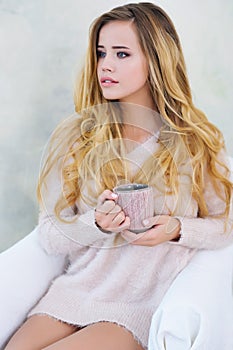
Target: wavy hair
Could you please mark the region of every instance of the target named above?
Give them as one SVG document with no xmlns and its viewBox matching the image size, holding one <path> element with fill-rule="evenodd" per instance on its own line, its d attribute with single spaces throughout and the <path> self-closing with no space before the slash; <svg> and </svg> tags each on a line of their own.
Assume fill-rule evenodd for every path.
<svg viewBox="0 0 233 350">
<path fill-rule="evenodd" d="M 219 129 L 207 120 L 207 116 L 193 105 L 190 86 L 188 80 L 185 63 L 179 38 L 172 22 L 168 15 L 159 7 L 151 3 L 142 2 L 129 4 L 117 7 L 97 18 L 90 27 L 88 47 L 84 66 L 76 85 L 74 95 L 75 107 L 78 117 L 69 119 L 57 128 L 51 140 L 52 147 L 49 153 L 39 180 L 38 193 L 52 166 L 64 156 L 62 169 L 63 177 L 63 192 L 57 203 L 55 210 L 58 216 L 65 207 L 72 206 L 82 194 L 82 187 L 87 184 L 87 180 L 95 180 L 95 190 L 88 188 L 89 195 L 95 197 L 106 188 L 112 189 L 121 178 L 136 182 L 147 182 L 160 188 L 162 182 L 163 188 L 178 196 L 179 190 L 179 174 L 180 168 L 189 158 L 192 171 L 190 171 L 191 195 L 197 202 L 199 216 L 204 217 L 208 215 L 208 210 L 204 195 L 204 175 L 206 170 L 217 195 L 223 199 L 226 203 L 224 215 L 228 215 L 231 200 L 232 184 L 229 179 L 229 170 L 219 156 L 221 150 L 225 148 L 223 137 Z M 160 149 L 144 163 L 141 170 L 134 175 L 130 177 L 124 157 L 124 150 L 122 139 L 121 109 L 117 101 L 106 100 L 103 96 L 97 79 L 97 45 L 100 31 L 103 26 L 112 21 L 132 21 L 136 29 L 140 46 L 148 62 L 148 82 L 152 98 L 162 118 L 164 126 L 161 130 L 159 139 Z"/>
</svg>

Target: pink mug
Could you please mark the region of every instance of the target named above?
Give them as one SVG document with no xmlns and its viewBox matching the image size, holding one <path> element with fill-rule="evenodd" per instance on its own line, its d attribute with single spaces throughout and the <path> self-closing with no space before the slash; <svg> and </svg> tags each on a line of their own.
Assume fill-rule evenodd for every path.
<svg viewBox="0 0 233 350">
<path fill-rule="evenodd" d="M 122 208 L 126 216 L 129 216 L 131 222 L 130 225 L 129 230 L 134 233 L 139 233 L 144 232 L 149 229 L 143 226 L 142 221 L 147 218 L 154 216 L 154 207 L 153 188 L 145 184 L 129 183 L 130 184 L 125 184 L 117 186 L 112 191 L 118 195 L 117 204 Z"/>
</svg>

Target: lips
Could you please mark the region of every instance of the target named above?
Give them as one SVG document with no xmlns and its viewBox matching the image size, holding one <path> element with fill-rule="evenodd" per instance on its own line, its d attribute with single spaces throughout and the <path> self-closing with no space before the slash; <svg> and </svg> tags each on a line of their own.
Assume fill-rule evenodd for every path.
<svg viewBox="0 0 233 350">
<path fill-rule="evenodd" d="M 116 81 L 110 77 L 102 77 L 100 81 L 101 81 L 101 85 L 104 86 L 112 86 L 119 83 L 117 82 L 119 81 Z"/>
</svg>

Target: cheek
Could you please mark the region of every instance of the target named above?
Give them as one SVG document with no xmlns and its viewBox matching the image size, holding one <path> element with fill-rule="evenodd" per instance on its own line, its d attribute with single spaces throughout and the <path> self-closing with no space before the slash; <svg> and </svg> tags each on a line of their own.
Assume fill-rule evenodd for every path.
<svg viewBox="0 0 233 350">
<path fill-rule="evenodd" d="M 126 72 L 126 74 L 128 77 L 128 82 L 131 83 L 133 82 L 138 85 L 144 85 L 147 80 L 148 76 L 148 72 L 145 66 L 144 65 L 140 65 L 136 64 L 138 65 L 131 66 L 129 72 L 128 70 L 128 75 Z"/>
<path fill-rule="evenodd" d="M 97 72 L 98 82 L 100 79 L 100 75 L 101 69 L 100 68 L 100 64 L 97 63 L 96 74 Z"/>
<path fill-rule="evenodd" d="M 142 81 L 143 79 L 145 83 L 146 82 L 148 78 L 149 70 L 149 68 L 147 62 L 143 62 L 141 66 L 141 73 L 142 71 L 141 75 Z"/>
<path fill-rule="evenodd" d="M 128 68 L 128 72 L 126 72 L 126 75 L 131 76 L 131 82 L 136 80 L 137 81 L 142 83 L 146 81 L 148 77 L 148 65 L 145 59 L 140 57 L 137 58 L 139 59 L 135 59 L 135 61 L 126 68 Z"/>
</svg>

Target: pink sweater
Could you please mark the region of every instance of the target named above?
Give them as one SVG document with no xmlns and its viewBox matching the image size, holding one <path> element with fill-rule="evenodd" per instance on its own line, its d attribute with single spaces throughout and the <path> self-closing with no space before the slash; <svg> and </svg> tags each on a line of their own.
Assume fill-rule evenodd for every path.
<svg viewBox="0 0 233 350">
<path fill-rule="evenodd" d="M 56 169 L 50 176 L 48 184 L 48 194 L 44 194 L 45 205 L 46 209 L 40 213 L 39 224 L 41 244 L 49 254 L 63 254 L 69 256 L 69 265 L 66 272 L 57 278 L 53 282 L 47 293 L 31 311 L 29 315 L 36 314 L 47 314 L 71 324 L 82 326 L 101 321 L 110 321 L 126 327 L 142 345 L 146 349 L 151 319 L 165 293 L 178 273 L 186 266 L 198 249 L 217 249 L 233 243 L 233 233 L 231 229 L 224 233 L 224 219 L 213 218 L 212 215 L 220 213 L 224 210 L 224 202 L 216 196 L 208 179 L 206 183 L 205 196 L 209 211 L 209 218 L 197 218 L 198 211 L 197 204 L 190 196 L 190 185 L 187 177 L 181 176 L 182 195 L 180 199 L 178 217 L 182 225 L 180 242 L 169 242 L 152 247 L 134 246 L 124 241 L 120 234 L 105 234 L 96 227 L 94 221 L 94 208 L 89 207 L 81 200 L 77 201 L 77 206 L 79 214 L 73 223 L 68 224 L 58 221 L 54 214 L 54 206 L 61 190 L 61 184 Z M 158 145 L 154 136 L 128 154 L 128 159 L 133 162 L 131 171 L 135 171 Z M 155 198 L 155 214 L 167 214 L 174 203 L 174 197 L 165 198 L 158 192 Z M 68 209 L 63 212 L 66 219 L 74 219 L 74 213 L 72 209 Z"/>
</svg>

